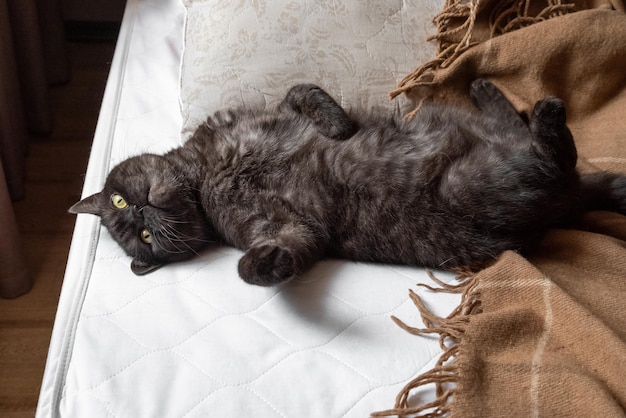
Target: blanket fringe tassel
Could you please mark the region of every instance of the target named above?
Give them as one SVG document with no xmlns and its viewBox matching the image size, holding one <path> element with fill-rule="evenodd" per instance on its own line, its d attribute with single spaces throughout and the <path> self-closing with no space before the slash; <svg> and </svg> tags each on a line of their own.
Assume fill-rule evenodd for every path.
<svg viewBox="0 0 626 418">
<path fill-rule="evenodd" d="M 393 99 L 399 95 L 420 87 L 431 88 L 435 86 L 435 74 L 437 70 L 449 67 L 457 58 L 467 50 L 478 43 L 473 38 L 475 25 L 478 15 L 489 1 L 485 0 L 446 0 L 444 8 L 433 20 L 437 28 L 437 33 L 427 38 L 427 41 L 437 41 L 437 55 L 434 59 L 417 68 L 400 82 L 397 88 L 389 93 L 389 97 Z M 543 0 L 546 4 L 537 14 L 531 15 L 531 3 L 541 3 L 535 0 L 505 0 L 495 3 L 489 15 L 490 38 L 528 26 L 532 24 L 575 11 L 575 5 L 565 0 Z M 414 110 L 407 115 L 408 119 L 412 118 L 426 100 L 431 99 L 431 94 L 425 93 Z"/>
<path fill-rule="evenodd" d="M 418 309 L 426 328 L 411 327 L 396 317 L 392 317 L 393 321 L 404 330 L 414 335 L 433 334 L 439 334 L 439 343 L 443 351 L 435 366 L 429 371 L 424 373 L 407 383 L 397 396 L 394 408 L 388 410 L 371 413 L 371 417 L 406 417 L 439 418 L 450 414 L 450 401 L 455 392 L 455 388 L 449 387 L 457 382 L 458 371 L 453 359 L 459 352 L 464 332 L 472 314 L 480 313 L 481 309 L 480 298 L 480 291 L 475 277 L 463 276 L 457 277 L 461 284 L 451 285 L 443 282 L 436 278 L 432 273 L 428 271 L 430 278 L 440 287 L 434 287 L 424 284 L 418 285 L 436 292 L 462 293 L 460 305 L 445 318 L 433 314 L 414 291 L 408 290 L 411 299 Z M 428 384 L 434 384 L 436 388 L 436 400 L 416 407 L 410 405 L 411 391 Z"/>
</svg>

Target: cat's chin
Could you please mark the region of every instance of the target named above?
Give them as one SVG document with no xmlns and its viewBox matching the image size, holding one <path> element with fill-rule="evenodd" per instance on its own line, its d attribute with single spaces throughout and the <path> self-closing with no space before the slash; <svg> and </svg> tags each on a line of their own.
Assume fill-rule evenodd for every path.
<svg viewBox="0 0 626 418">
<path fill-rule="evenodd" d="M 158 269 L 164 265 L 162 264 L 152 264 L 133 259 L 131 263 L 131 271 L 135 274 L 140 276 L 145 275 L 154 271 Z"/>
</svg>

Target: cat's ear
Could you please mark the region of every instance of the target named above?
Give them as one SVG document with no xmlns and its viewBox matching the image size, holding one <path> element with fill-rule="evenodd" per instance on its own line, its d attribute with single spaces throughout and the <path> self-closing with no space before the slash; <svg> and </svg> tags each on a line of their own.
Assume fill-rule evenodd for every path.
<svg viewBox="0 0 626 418">
<path fill-rule="evenodd" d="M 162 266 L 162 264 L 153 264 L 135 259 L 133 259 L 131 263 L 131 271 L 135 274 L 141 276 L 149 273 L 156 270 Z"/>
<path fill-rule="evenodd" d="M 100 192 L 85 198 L 75 204 L 67 210 L 71 213 L 76 214 L 82 213 L 91 214 L 101 216 L 103 204 L 102 199 L 102 192 Z"/>
</svg>

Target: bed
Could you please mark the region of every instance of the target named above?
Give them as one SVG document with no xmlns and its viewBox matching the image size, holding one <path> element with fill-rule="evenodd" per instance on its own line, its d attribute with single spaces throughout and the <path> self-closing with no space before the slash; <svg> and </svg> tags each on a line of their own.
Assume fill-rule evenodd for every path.
<svg viewBox="0 0 626 418">
<path fill-rule="evenodd" d="M 626 387 L 623 382 L 626 353 L 626 216 L 597 210 L 564 229 L 552 228 L 533 252 L 524 256 L 508 250 L 487 268 L 460 281 L 451 274 L 410 267 L 325 260 L 298 281 L 268 289 L 245 285 L 235 273 L 240 251 L 226 247 L 209 248 L 193 260 L 170 265 L 141 278 L 130 273 L 130 261 L 93 216 L 78 216 L 40 395 L 37 417 L 184 417 L 203 416 L 232 417 L 379 417 L 626 416 Z M 293 83 L 318 82 L 344 106 L 384 107 L 391 112 L 411 112 L 427 99 L 468 106 L 467 85 L 477 77 L 486 77 L 499 87 L 519 112 L 528 113 L 536 101 L 550 94 L 564 99 L 579 157 L 578 168 L 584 172 L 603 170 L 626 173 L 626 72 L 626 7 L 622 0 L 569 1 L 559 0 L 305 1 L 129 0 L 102 106 L 83 192 L 85 196 L 100 190 L 109 169 L 123 159 L 146 151 L 159 153 L 181 144 L 205 116 L 220 108 L 245 104 L 272 106 Z M 435 46 L 423 40 L 434 32 Z"/>
<path fill-rule="evenodd" d="M 391 315 L 418 327 L 423 321 L 407 291 L 414 289 L 433 313 L 445 317 L 459 302 L 459 295 L 434 292 L 415 285 L 433 283 L 425 270 L 412 267 L 325 260 L 296 282 L 268 289 L 247 285 L 237 275 L 238 250 L 226 247 L 209 248 L 191 261 L 170 265 L 146 276 L 134 276 L 129 267 L 130 261 L 94 216 L 80 215 L 77 219 L 41 389 L 36 417 L 246 417 L 361 417 L 392 407 L 397 393 L 412 379 L 435 366 L 442 352 L 438 338 L 411 335 L 391 321 Z M 296 82 L 315 82 L 328 89 L 343 106 L 387 107 L 393 112 L 415 103 L 389 100 L 387 95 L 405 74 L 434 55 L 434 46 L 424 41 L 433 30 L 431 19 L 441 8 L 443 1 L 383 2 L 227 1 L 128 0 L 99 118 L 82 195 L 99 191 L 110 168 L 123 159 L 144 152 L 161 153 L 179 145 L 206 115 L 223 107 L 250 103 L 272 105 Z M 411 395 L 416 402 L 427 402 L 435 398 L 434 387 L 427 385 Z M 435 272 L 442 283 L 455 282 L 452 273 Z"/>
</svg>

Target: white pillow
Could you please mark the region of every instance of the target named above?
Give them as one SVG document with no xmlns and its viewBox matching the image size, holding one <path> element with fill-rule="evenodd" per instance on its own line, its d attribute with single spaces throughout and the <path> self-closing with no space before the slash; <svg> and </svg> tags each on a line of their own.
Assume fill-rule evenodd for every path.
<svg viewBox="0 0 626 418">
<path fill-rule="evenodd" d="M 404 96 L 391 102 L 388 95 L 402 78 L 420 64 L 434 58 L 435 46 L 424 39 L 436 31 L 431 19 L 443 8 L 443 0 L 182 0 L 186 7 L 185 45 L 181 73 L 181 102 L 183 118 L 183 137 L 187 136 L 210 114 L 221 108 L 248 105 L 273 105 L 281 101 L 289 87 L 298 83 L 314 83 L 320 85 L 344 107 L 384 107 L 403 111 L 411 105 Z"/>
</svg>

